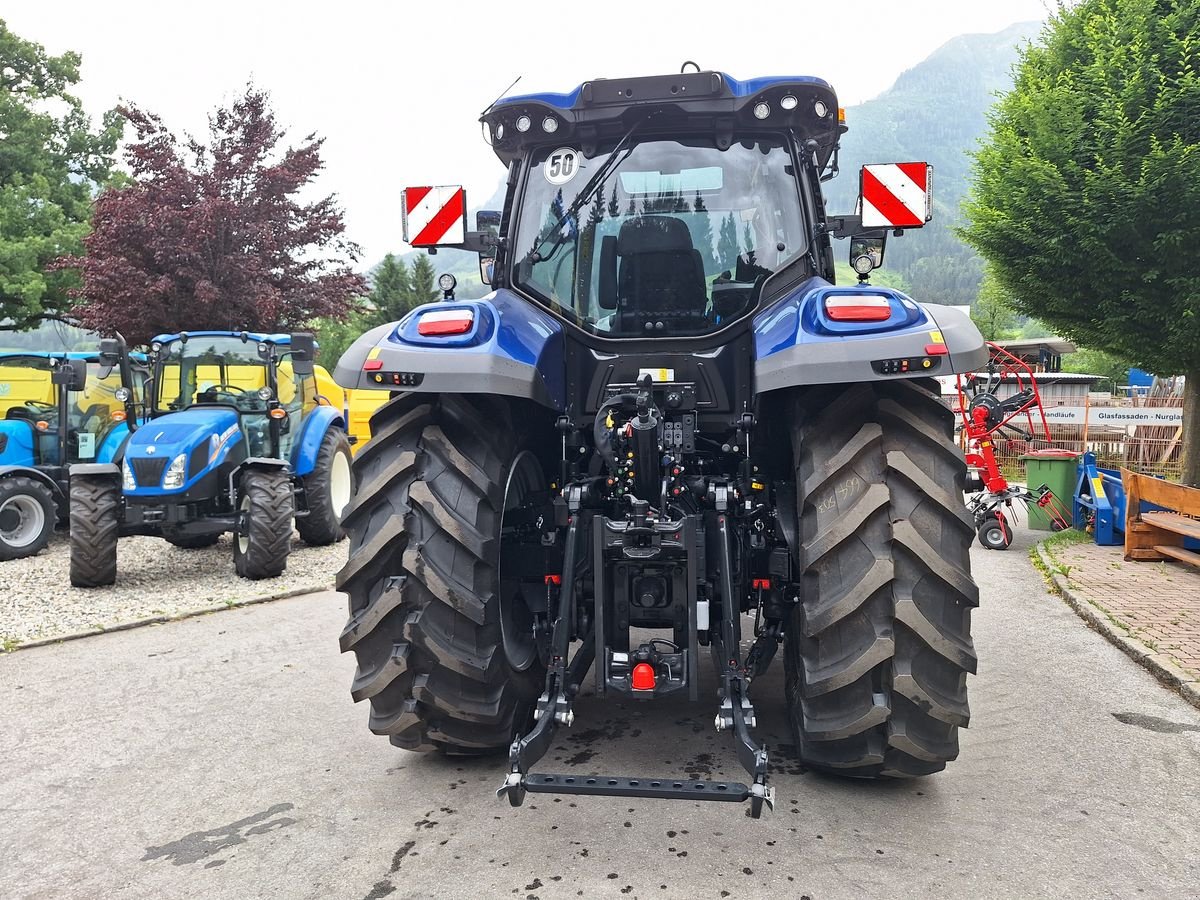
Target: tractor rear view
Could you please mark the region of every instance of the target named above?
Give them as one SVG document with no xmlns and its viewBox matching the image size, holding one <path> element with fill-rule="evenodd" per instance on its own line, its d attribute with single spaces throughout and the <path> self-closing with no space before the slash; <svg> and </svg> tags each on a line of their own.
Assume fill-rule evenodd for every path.
<svg viewBox="0 0 1200 900">
<path fill-rule="evenodd" d="M 358 658 L 351 696 L 370 703 L 369 727 L 403 749 L 455 753 L 508 750 L 500 794 L 518 806 L 529 792 L 749 802 L 754 817 L 772 801 L 767 750 L 757 742 L 751 688 L 780 655 L 786 670 L 786 704 L 806 766 L 859 777 L 921 776 L 941 769 L 958 754 L 958 729 L 969 721 L 965 676 L 976 668 L 969 624 L 978 593 L 968 570 L 973 524 L 963 505 L 965 464 L 953 438 L 953 419 L 930 376 L 972 371 L 988 359 L 982 339 L 965 315 L 865 282 L 893 229 L 922 226 L 929 216 L 929 170 L 919 162 L 866 167 L 858 211 L 827 216 L 820 182 L 836 173 L 842 123 L 833 89 L 816 77 L 736 80 L 717 71 L 588 82 L 570 93 L 505 97 L 482 116 L 493 150 L 510 171 L 504 209 L 479 213 L 480 231 L 467 232 L 460 188 L 411 188 L 405 198 L 407 238 L 414 244 L 475 248 L 494 292 L 480 300 L 435 302 L 364 335 L 341 359 L 335 375 L 344 387 L 391 391 L 355 461 L 359 490 L 345 517 L 352 548 L 338 582 L 351 601 L 341 646 Z M 696 718 L 730 734 L 748 783 L 698 782 L 669 774 L 594 776 L 533 771 L 560 728 L 575 722 L 574 700 L 586 683 L 596 694 L 645 701 L 682 694 L 697 704 Z M 848 237 L 858 285 L 835 286 L 832 237 Z M 710 656 L 720 684 L 715 698 L 701 696 L 702 656 Z"/>
</svg>

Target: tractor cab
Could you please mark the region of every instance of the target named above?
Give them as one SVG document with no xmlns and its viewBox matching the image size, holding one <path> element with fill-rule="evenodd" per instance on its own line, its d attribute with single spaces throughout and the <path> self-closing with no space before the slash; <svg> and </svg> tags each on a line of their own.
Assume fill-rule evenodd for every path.
<svg viewBox="0 0 1200 900">
<path fill-rule="evenodd" d="M 7 438 L 0 452 L 0 465 L 26 459 L 39 466 L 59 466 L 112 458 L 128 432 L 127 400 L 139 401 L 144 379 L 144 369 L 128 387 L 118 368 L 101 362 L 96 354 L 72 353 L 65 355 L 29 352 L 0 354 L 0 408 L 3 412 L 0 431 Z"/>
<path fill-rule="evenodd" d="M 569 95 L 542 94 L 505 98 L 484 116 L 496 153 L 522 176 L 506 227 L 507 278 L 518 288 L 586 331 L 603 337 L 673 339 L 717 332 L 755 309 L 771 276 L 787 271 L 802 279 L 825 271 L 815 224 L 823 217 L 814 201 L 817 174 L 832 162 L 840 131 L 836 98 L 828 83 L 812 78 L 737 80 L 720 73 L 700 73 L 592 82 Z"/>
<path fill-rule="evenodd" d="M 287 459 L 303 418 L 318 405 L 318 391 L 311 365 L 294 365 L 293 335 L 219 332 L 184 333 L 158 336 L 151 342 L 154 361 L 153 415 L 203 409 L 209 412 L 192 418 L 206 427 L 218 409 L 228 410 L 221 431 L 235 425 L 246 439 L 246 456 Z"/>
<path fill-rule="evenodd" d="M 121 339 L 105 339 L 62 318 L 40 317 L 34 321 L 0 326 L 0 558 L 19 558 L 37 552 L 56 522 L 67 514 L 68 466 L 109 462 L 120 453 L 136 424 L 146 376 L 144 357 L 129 356 Z"/>
</svg>

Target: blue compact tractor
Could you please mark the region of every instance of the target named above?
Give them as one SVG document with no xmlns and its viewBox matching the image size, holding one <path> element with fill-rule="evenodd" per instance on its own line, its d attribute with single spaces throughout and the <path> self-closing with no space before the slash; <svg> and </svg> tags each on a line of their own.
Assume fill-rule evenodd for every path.
<svg viewBox="0 0 1200 900">
<path fill-rule="evenodd" d="M 476 231 L 465 231 L 463 193 L 455 187 L 409 188 L 403 205 L 409 243 L 477 249 L 491 293 L 478 301 L 447 297 L 364 334 L 341 359 L 335 375 L 343 387 L 391 391 L 355 461 L 359 488 L 345 518 L 352 546 L 338 586 L 349 595 L 350 617 L 340 644 L 358 658 L 351 695 L 370 704 L 370 728 L 406 750 L 473 753 L 506 747 L 509 760 L 500 793 L 516 806 L 531 792 L 749 802 L 754 817 L 771 801 L 767 751 L 753 736 L 761 678 L 778 654 L 787 672 L 784 696 L 804 767 L 863 778 L 921 776 L 940 770 L 959 753 L 958 732 L 969 721 L 966 680 L 977 664 L 968 624 L 978 596 L 967 555 L 975 530 L 962 501 L 966 467 L 934 377 L 973 371 L 989 359 L 984 342 L 965 314 L 868 283 L 889 236 L 929 220 L 931 172 L 923 162 L 863 166 L 857 208 L 839 216 L 827 211 L 821 183 L 836 175 L 842 120 L 833 88 L 811 76 L 737 80 L 717 71 L 591 81 L 569 92 L 507 97 L 481 117 L 492 149 L 509 171 L 503 210 L 479 214 Z M 654 704 L 672 696 L 700 701 L 708 655 L 719 685 L 702 720 L 731 735 L 749 784 L 679 777 L 537 773 L 532 768 L 576 717 L 575 699 L 587 677 L 596 695 Z M 850 284 L 836 285 L 832 238 L 849 239 Z"/>
<path fill-rule="evenodd" d="M 204 331 L 157 336 L 152 343 L 149 421 L 132 436 L 119 460 L 71 467 L 71 583 L 78 586 L 106 585 L 115 581 L 117 536 L 131 534 L 160 535 L 178 547 L 195 548 L 213 545 L 221 533 L 232 532 L 235 569 L 242 578 L 258 579 L 280 575 L 286 567 L 294 525 L 306 543 L 327 545 L 343 538 L 340 517 L 352 494 L 351 454 L 342 411 L 319 395 L 314 376 L 315 343 L 311 334 L 268 334 Z"/>
<path fill-rule="evenodd" d="M 103 339 L 60 318 L 42 317 L 33 322 L 0 327 L 0 473 L 0 561 L 33 556 L 46 546 L 57 523 L 66 521 L 68 513 L 68 470 L 75 463 L 110 462 L 119 454 L 135 423 L 137 401 L 144 378 L 144 367 L 133 367 L 120 339 Z"/>
</svg>

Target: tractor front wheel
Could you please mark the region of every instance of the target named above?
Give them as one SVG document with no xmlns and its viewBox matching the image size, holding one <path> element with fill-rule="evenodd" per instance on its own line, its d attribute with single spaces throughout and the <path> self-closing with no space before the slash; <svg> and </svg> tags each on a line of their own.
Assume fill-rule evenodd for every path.
<svg viewBox="0 0 1200 900">
<path fill-rule="evenodd" d="M 120 526 L 119 513 L 121 498 L 121 485 L 114 477 L 78 476 L 70 478 L 70 553 L 69 574 L 71 584 L 77 587 L 96 587 L 114 584 L 117 573 L 117 550 Z"/>
<path fill-rule="evenodd" d="M 801 600 L 786 630 L 787 698 L 802 763 L 812 768 L 859 777 L 914 776 L 937 772 L 958 755 L 958 729 L 968 723 L 966 676 L 977 668 L 970 633 L 970 614 L 979 592 L 970 575 L 969 548 L 975 529 L 962 501 L 966 465 L 953 439 L 953 415 L 929 386 L 910 380 L 810 389 L 792 397 L 792 445 L 797 495 Z"/>
<path fill-rule="evenodd" d="M 57 516 L 55 501 L 49 489 L 43 484 L 30 478 L 19 475 L 0 479 L 0 560 L 12 560 L 33 556 L 45 548 L 53 532 Z"/>
<path fill-rule="evenodd" d="M 308 514 L 297 518 L 297 529 L 302 539 L 310 545 L 321 546 L 339 542 L 345 535 L 341 522 L 342 516 L 353 495 L 354 489 L 351 447 L 344 432 L 339 428 L 330 428 L 323 437 L 313 472 L 303 478 L 302 482 Z"/>
<path fill-rule="evenodd" d="M 290 550 L 294 515 L 292 482 L 286 471 L 252 470 L 242 476 L 239 503 L 240 523 L 234 538 L 234 561 L 237 574 L 244 578 L 255 580 L 279 576 L 284 572 Z"/>
</svg>

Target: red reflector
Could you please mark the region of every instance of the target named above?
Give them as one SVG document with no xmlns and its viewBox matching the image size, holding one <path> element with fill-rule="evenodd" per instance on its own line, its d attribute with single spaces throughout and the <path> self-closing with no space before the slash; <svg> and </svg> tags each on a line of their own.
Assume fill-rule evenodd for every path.
<svg viewBox="0 0 1200 900">
<path fill-rule="evenodd" d="M 948 355 L 948 347 L 944 344 L 927 344 L 925 347 L 925 354 L 929 356 L 942 355 Z"/>
<path fill-rule="evenodd" d="M 470 331 L 473 324 L 474 315 L 471 309 L 456 309 L 452 310 L 429 312 L 422 314 L 418 322 L 418 334 L 422 336 L 440 336 L 465 334 Z"/>
<path fill-rule="evenodd" d="M 656 682 L 656 676 L 653 668 L 649 663 L 642 662 L 634 666 L 631 681 L 633 690 L 638 690 L 645 691 L 654 689 Z"/>
<path fill-rule="evenodd" d="M 561 585 L 562 581 L 561 575 L 546 575 L 544 581 L 545 579 L 545 584 L 549 585 L 550 584 Z"/>
<path fill-rule="evenodd" d="M 752 579 L 752 589 L 770 589 L 771 585 L 770 579 Z"/>
<path fill-rule="evenodd" d="M 374 371 L 382 369 L 383 365 L 383 361 L 379 359 L 369 359 L 363 364 L 363 369 L 367 371 Z"/>
<path fill-rule="evenodd" d="M 835 321 L 885 321 L 891 317 L 890 305 L 881 306 L 856 304 L 852 305 L 833 305 L 827 300 L 826 310 L 829 318 Z"/>
<path fill-rule="evenodd" d="M 824 299 L 826 313 L 833 321 L 865 322 L 876 321 L 885 321 L 891 318 L 892 312 L 890 299 L 886 296 L 846 293 L 848 294 L 831 294 Z"/>
</svg>

